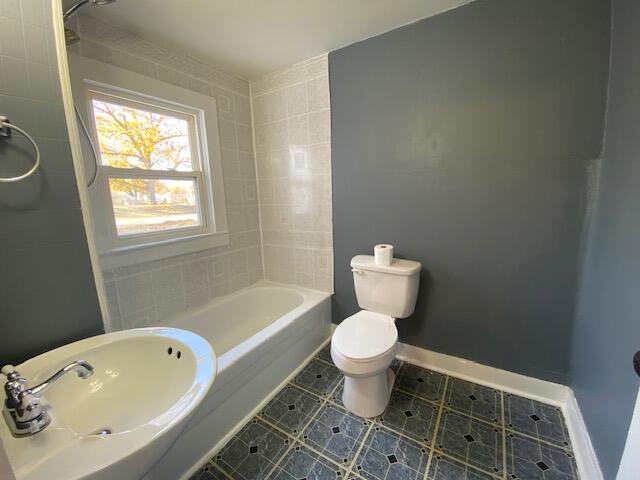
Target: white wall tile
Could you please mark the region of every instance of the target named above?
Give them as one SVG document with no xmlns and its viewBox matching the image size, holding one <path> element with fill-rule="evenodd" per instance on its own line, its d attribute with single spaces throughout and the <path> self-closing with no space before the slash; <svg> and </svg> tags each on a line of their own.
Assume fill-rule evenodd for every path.
<svg viewBox="0 0 640 480">
<path fill-rule="evenodd" d="M 34 62 L 46 64 L 49 64 L 47 43 L 49 40 L 46 29 L 35 25 L 25 24 L 23 25 L 24 35 L 25 55 L 25 59 Z"/>
<path fill-rule="evenodd" d="M 322 110 L 329 109 L 329 87 L 328 76 L 323 76 L 305 83 L 308 101 L 308 111 L 311 112 Z"/>
<path fill-rule="evenodd" d="M 21 18 L 20 5 L 18 0 L 0 0 L 0 14 L 5 17 L 16 20 Z M 50 18 L 49 16 L 45 18 Z"/>
<path fill-rule="evenodd" d="M 332 241 L 329 87 L 326 59 L 314 59 L 294 66 L 290 69 L 259 79 L 251 84 L 256 137 L 256 158 L 264 255 L 265 277 L 272 280 L 328 291 L 333 291 L 333 264 Z"/>
<path fill-rule="evenodd" d="M 286 87 L 287 107 L 287 112 L 289 117 L 297 115 L 308 113 L 307 94 L 306 84 L 302 83 Z"/>
<path fill-rule="evenodd" d="M 44 15 L 46 11 L 44 4 L 44 0 L 22 0 L 20 3 L 22 20 L 23 22 L 32 24 L 43 28 L 46 27 L 45 22 L 45 17 Z"/>
<path fill-rule="evenodd" d="M 309 114 L 309 122 L 310 142 L 311 144 L 326 143 L 330 142 L 330 114 L 329 110 L 322 110 L 324 111 L 314 112 Z"/>
<path fill-rule="evenodd" d="M 25 59 L 25 51 L 23 29 L 22 23 L 15 18 L 11 18 L 0 16 L 0 54 L 18 58 Z"/>
<path fill-rule="evenodd" d="M 27 62 L 23 59 L 6 56 L 0 56 L 0 84 L 4 93 L 8 95 L 19 97 L 25 97 L 29 96 L 30 90 L 28 83 L 24 81 L 27 77 Z"/>
<path fill-rule="evenodd" d="M 155 270 L 151 272 L 151 276 L 153 296 L 154 303 L 160 303 L 169 299 L 179 297 L 183 297 L 185 292 L 181 269 L 179 265 L 175 265 Z"/>
<path fill-rule="evenodd" d="M 251 112 L 248 83 L 216 72 L 215 70 L 133 36 L 80 15 L 76 18 L 82 40 L 75 49 L 76 53 L 204 94 L 214 96 L 217 102 L 222 148 L 221 153 L 231 244 L 226 246 L 102 272 L 109 281 L 109 309 L 113 310 L 116 329 L 161 324 L 216 297 L 230 293 L 263 278 L 261 246 Z M 10 59 L 14 62 L 24 60 L 25 52 L 17 51 Z M 15 88 L 39 89 L 41 85 L 31 82 Z M 51 115 L 63 115 L 59 105 L 52 105 Z M 54 136 L 66 132 L 40 131 L 35 127 L 36 133 Z M 43 63 L 24 63 L 37 66 L 33 72 L 42 71 Z M 0 16 L 0 25 L 7 24 L 10 30 L 12 24 Z M 41 122 L 34 116 L 32 123 L 39 127 Z M 0 70 L 5 56 L 0 54 Z M 0 44 L 0 51 L 10 48 Z M 47 96 L 46 89 L 37 95 Z M 24 110 L 25 119 L 31 115 Z M 5 75 L 0 75 L 3 81 L 7 81 Z M 0 28 L 0 40 L 3 34 Z"/>
<path fill-rule="evenodd" d="M 148 272 L 123 278 L 117 281 L 117 293 L 119 300 L 120 306 L 123 316 L 129 315 L 145 309 L 153 305 L 151 274 Z"/>
</svg>

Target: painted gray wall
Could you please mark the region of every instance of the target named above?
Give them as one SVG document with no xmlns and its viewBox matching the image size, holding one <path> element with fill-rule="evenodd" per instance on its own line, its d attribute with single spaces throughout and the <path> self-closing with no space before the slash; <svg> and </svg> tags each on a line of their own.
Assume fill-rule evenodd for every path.
<svg viewBox="0 0 640 480">
<path fill-rule="evenodd" d="M 334 321 L 338 322 L 358 310 L 348 261 L 354 254 L 371 252 L 375 243 L 393 243 L 401 256 L 421 261 L 424 266 L 417 308 L 412 318 L 398 322 L 401 341 L 505 369 L 564 383 L 567 379 L 580 240 L 585 208 L 587 165 L 600 154 L 601 147 L 609 51 L 609 2 L 604 0 L 478 0 L 467 5 L 330 53 L 334 221 L 335 280 Z"/>
<path fill-rule="evenodd" d="M 53 42 L 51 12 L 42 8 L 51 2 L 23 2 L 4 2 L 0 16 L 0 114 L 8 116 L 11 121 L 34 135 L 42 153 L 42 163 L 38 174 L 18 183 L 0 183 L 0 364 L 15 363 L 59 345 L 84 337 L 102 333 L 103 329 L 90 262 L 64 116 Z M 0 176 L 14 175 L 27 170 L 33 161 L 33 152 L 27 141 L 16 134 L 9 140 L 0 140 Z"/>
<path fill-rule="evenodd" d="M 570 384 L 575 393 L 606 479 L 614 479 L 621 458 L 638 391 L 639 381 L 632 368 L 632 357 L 640 347 L 640 192 L 640 58 L 637 53 L 640 42 L 640 4 L 635 0 L 614 0 L 613 8 L 612 59 L 608 108 L 600 188 L 583 274 L 575 322 Z"/>
</svg>

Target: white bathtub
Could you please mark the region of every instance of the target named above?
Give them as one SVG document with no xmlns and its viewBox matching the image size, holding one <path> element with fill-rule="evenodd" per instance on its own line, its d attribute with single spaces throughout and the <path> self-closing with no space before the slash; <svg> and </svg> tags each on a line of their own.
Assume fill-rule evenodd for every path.
<svg viewBox="0 0 640 480">
<path fill-rule="evenodd" d="M 255 410 L 311 355 L 330 337 L 330 321 L 331 317 L 330 294 L 293 286 L 261 281 L 255 285 L 214 301 L 173 321 L 168 325 L 190 330 L 202 336 L 211 343 L 218 358 L 218 373 L 211 390 L 179 438 L 166 454 L 146 476 L 144 480 L 174 480 L 187 477 L 191 469 L 222 446 L 223 440 Z"/>
</svg>

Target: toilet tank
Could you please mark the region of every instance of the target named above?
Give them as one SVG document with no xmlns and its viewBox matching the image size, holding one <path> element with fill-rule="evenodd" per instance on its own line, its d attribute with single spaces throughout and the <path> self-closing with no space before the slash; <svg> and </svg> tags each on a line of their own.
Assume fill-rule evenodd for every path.
<svg viewBox="0 0 640 480">
<path fill-rule="evenodd" d="M 381 266 L 376 264 L 373 256 L 365 255 L 357 255 L 351 260 L 351 264 L 358 303 L 362 309 L 391 316 L 395 318 L 407 318 L 414 312 L 419 285 L 419 279 L 421 264 L 415 261 L 400 259 L 394 259 L 390 266 Z"/>
</svg>

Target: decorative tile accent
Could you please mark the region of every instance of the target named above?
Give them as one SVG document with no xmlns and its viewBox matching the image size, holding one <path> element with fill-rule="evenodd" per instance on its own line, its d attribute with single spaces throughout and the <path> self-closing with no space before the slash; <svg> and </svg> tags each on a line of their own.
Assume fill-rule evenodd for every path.
<svg viewBox="0 0 640 480">
<path fill-rule="evenodd" d="M 313 480 L 329 480 L 342 479 L 346 478 L 346 470 L 336 465 L 307 447 L 303 444 L 297 444 L 290 449 L 269 478 L 275 480 L 300 480 L 304 479 Z"/>
<path fill-rule="evenodd" d="M 445 404 L 450 408 L 477 418 L 498 424 L 502 423 L 502 415 L 501 392 L 496 390 L 456 378 L 450 378 L 448 384 L 445 396 Z"/>
<path fill-rule="evenodd" d="M 326 403 L 316 415 L 314 419 L 304 430 L 302 439 L 307 444 L 327 457 L 346 466 L 353 460 L 359 446 L 365 435 L 370 424 L 369 422 L 331 404 Z"/>
<path fill-rule="evenodd" d="M 564 449 L 555 447 L 541 441 L 513 433 L 507 433 L 507 470 L 508 478 L 528 480 L 578 480 L 578 476 L 576 463 L 572 453 Z"/>
<path fill-rule="evenodd" d="M 294 383 L 321 396 L 327 396 L 335 387 L 343 376 L 335 366 L 329 365 L 316 359 L 312 359 L 311 361 L 294 380 Z"/>
<path fill-rule="evenodd" d="M 311 419 L 322 403 L 321 399 L 294 386 L 289 385 L 278 393 L 274 399 L 269 402 L 262 412 L 264 419 L 272 423 L 285 431 L 294 435 L 298 434 Z"/>
<path fill-rule="evenodd" d="M 398 373 L 395 384 L 397 388 L 401 389 L 431 401 L 438 402 L 443 396 L 446 376 L 411 364 L 404 364 Z"/>
<path fill-rule="evenodd" d="M 240 480 L 248 480 L 265 478 L 275 465 L 275 463 L 289 447 L 289 440 L 287 436 L 259 419 L 254 419 L 248 424 L 234 437 L 228 443 L 216 457 L 215 463 L 235 479 Z"/>
<path fill-rule="evenodd" d="M 505 420 L 507 429 L 513 430 L 557 445 L 566 448 L 571 448 L 569 436 L 562 413 L 560 408 L 544 404 L 540 402 L 515 395 L 509 394 L 504 394 L 505 406 Z"/>
<path fill-rule="evenodd" d="M 378 421 L 387 427 L 397 431 L 418 441 L 429 444 L 433 437 L 439 407 L 435 404 L 422 399 L 394 389 L 391 396 L 390 402 L 387 408 Z"/>
<path fill-rule="evenodd" d="M 421 480 L 424 475 L 429 454 L 428 450 L 420 444 L 389 430 L 379 427 L 375 427 L 368 436 L 354 466 L 354 472 L 369 480 L 389 480 L 402 479 Z"/>
<path fill-rule="evenodd" d="M 496 477 L 480 471 L 470 466 L 439 454 L 434 454 L 431 463 L 428 475 L 426 480 L 495 480 Z"/>
<path fill-rule="evenodd" d="M 500 474 L 503 470 L 503 439 L 501 427 L 491 425 L 453 411 L 445 409 L 442 414 L 436 442 L 436 449 L 463 462 L 479 468 L 489 473 Z"/>
<path fill-rule="evenodd" d="M 229 480 L 214 464 L 208 463 L 204 466 L 189 479 L 191 480 Z"/>
</svg>

